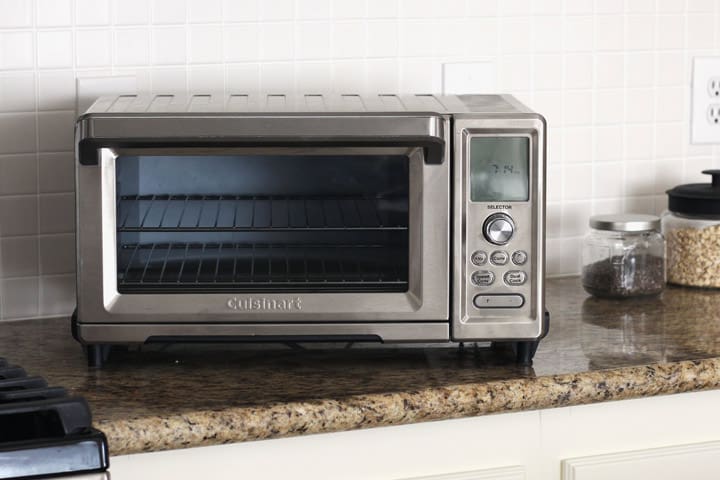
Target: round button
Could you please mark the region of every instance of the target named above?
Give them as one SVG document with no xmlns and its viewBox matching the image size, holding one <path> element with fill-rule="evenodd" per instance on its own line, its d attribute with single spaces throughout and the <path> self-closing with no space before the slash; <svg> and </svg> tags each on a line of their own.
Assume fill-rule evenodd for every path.
<svg viewBox="0 0 720 480">
<path fill-rule="evenodd" d="M 491 271 L 486 270 L 477 271 L 472 273 L 471 277 L 471 281 L 474 285 L 479 286 L 488 286 L 492 284 L 495 279 L 495 274 Z"/>
<path fill-rule="evenodd" d="M 527 254 L 525 251 L 519 250 L 512 253 L 512 262 L 516 265 L 520 266 L 525 264 L 527 260 Z"/>
<path fill-rule="evenodd" d="M 485 220 L 483 228 L 484 235 L 487 241 L 496 245 L 503 245 L 509 242 L 514 232 L 514 223 L 512 219 L 509 215 L 502 213 L 498 213 L 491 215 Z"/>
<path fill-rule="evenodd" d="M 490 262 L 495 265 L 501 266 L 507 264 L 508 260 L 509 260 L 509 256 L 507 252 L 498 250 L 491 253 L 490 258 Z"/>
<path fill-rule="evenodd" d="M 479 266 L 483 265 L 487 262 L 488 258 L 487 252 L 483 251 L 476 251 L 472 253 L 471 257 L 471 261 L 474 265 Z"/>
<path fill-rule="evenodd" d="M 527 279 L 527 275 L 524 271 L 516 270 L 512 270 L 505 273 L 504 278 L 505 283 L 510 286 L 520 286 L 524 284 Z"/>
</svg>

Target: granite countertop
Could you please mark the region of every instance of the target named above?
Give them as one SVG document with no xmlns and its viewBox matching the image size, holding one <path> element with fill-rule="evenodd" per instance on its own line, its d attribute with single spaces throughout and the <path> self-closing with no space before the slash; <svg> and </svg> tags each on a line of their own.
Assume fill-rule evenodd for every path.
<svg viewBox="0 0 720 480">
<path fill-rule="evenodd" d="M 116 352 L 104 370 L 87 370 L 79 345 L 70 338 L 68 319 L 47 319 L 3 323 L 0 329 L 0 354 L 33 374 L 45 376 L 51 384 L 64 386 L 90 401 L 96 426 L 105 432 L 113 455 L 298 435 L 598 402 L 720 387 L 720 292 L 669 287 L 660 298 L 618 301 L 599 300 L 588 297 L 580 287 L 578 278 L 550 280 L 547 285 L 547 305 L 552 315 L 550 332 L 540 345 L 532 368 L 513 364 L 509 350 L 480 348 L 363 348 L 328 349 L 321 346 L 306 350 L 282 346 L 195 345 L 147 346 L 141 350 Z"/>
</svg>

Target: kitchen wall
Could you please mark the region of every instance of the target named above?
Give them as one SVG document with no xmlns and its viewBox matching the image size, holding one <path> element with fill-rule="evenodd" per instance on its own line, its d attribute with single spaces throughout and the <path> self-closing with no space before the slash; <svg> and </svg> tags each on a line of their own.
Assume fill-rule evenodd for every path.
<svg viewBox="0 0 720 480">
<path fill-rule="evenodd" d="M 661 212 L 665 205 L 664 190 L 675 184 L 700 179 L 700 169 L 720 166 L 720 151 L 715 147 L 689 145 L 689 86 L 692 56 L 720 54 L 720 2 L 713 0 L 426 0 L 418 1 L 386 0 L 0 0 L 0 319 L 67 314 L 74 306 L 74 213 L 72 140 L 76 78 L 110 75 L 136 75 L 140 90 L 245 91 L 442 92 L 442 63 L 486 60 L 493 63 L 497 90 L 515 94 L 548 118 L 550 130 L 548 181 L 548 270 L 551 275 L 577 274 L 580 241 L 591 213 L 624 211 Z"/>
</svg>

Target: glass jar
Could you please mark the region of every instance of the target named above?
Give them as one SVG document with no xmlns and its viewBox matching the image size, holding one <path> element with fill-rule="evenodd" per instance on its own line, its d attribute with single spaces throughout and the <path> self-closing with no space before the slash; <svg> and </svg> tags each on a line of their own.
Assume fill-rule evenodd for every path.
<svg viewBox="0 0 720 480">
<path fill-rule="evenodd" d="M 662 230 L 667 240 L 667 254 L 668 282 L 673 284 L 709 288 L 720 288 L 720 170 L 706 170 L 702 173 L 712 175 L 712 182 L 680 185 L 666 192 L 669 198 L 668 207 L 662 218 Z"/>
<path fill-rule="evenodd" d="M 661 218 L 652 215 L 630 214 L 592 216 L 589 221 L 591 231 L 584 239 L 582 249 L 582 283 L 585 290 L 592 295 L 599 297 L 614 298 L 625 298 L 656 295 L 662 292 L 665 284 L 665 245 L 663 236 L 660 232 Z"/>
</svg>

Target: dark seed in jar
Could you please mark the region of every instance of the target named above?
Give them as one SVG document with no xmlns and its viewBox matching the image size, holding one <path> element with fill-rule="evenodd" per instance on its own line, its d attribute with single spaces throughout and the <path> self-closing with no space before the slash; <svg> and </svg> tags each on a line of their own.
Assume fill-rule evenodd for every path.
<svg viewBox="0 0 720 480">
<path fill-rule="evenodd" d="M 604 297 L 619 298 L 659 294 L 663 290 L 665 282 L 665 263 L 664 258 L 653 255 L 640 255 L 631 257 L 615 256 L 593 263 L 583 267 L 582 275 L 583 287 L 589 293 L 598 297 Z"/>
</svg>

